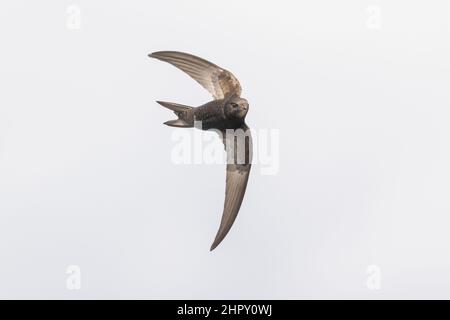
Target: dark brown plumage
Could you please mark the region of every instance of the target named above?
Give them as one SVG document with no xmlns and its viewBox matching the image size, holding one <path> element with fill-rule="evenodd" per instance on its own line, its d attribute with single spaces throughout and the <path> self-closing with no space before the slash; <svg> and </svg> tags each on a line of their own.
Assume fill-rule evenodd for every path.
<svg viewBox="0 0 450 320">
<path fill-rule="evenodd" d="M 186 53 L 171 51 L 162 51 L 149 54 L 149 56 L 169 63 L 182 70 L 199 83 L 212 94 L 215 99 L 197 108 L 169 102 L 156 101 L 161 105 L 171 110 L 177 115 L 178 119 L 165 122 L 166 126 L 194 128 L 194 123 L 200 121 L 202 125 L 200 129 L 204 130 L 215 129 L 221 134 L 227 155 L 226 179 L 225 202 L 220 226 L 210 250 L 215 249 L 225 237 L 234 223 L 243 200 L 250 172 L 252 156 L 252 141 L 249 127 L 245 124 L 245 118 L 248 111 L 248 101 L 240 97 L 242 87 L 232 73 L 216 65 L 201 58 Z"/>
</svg>

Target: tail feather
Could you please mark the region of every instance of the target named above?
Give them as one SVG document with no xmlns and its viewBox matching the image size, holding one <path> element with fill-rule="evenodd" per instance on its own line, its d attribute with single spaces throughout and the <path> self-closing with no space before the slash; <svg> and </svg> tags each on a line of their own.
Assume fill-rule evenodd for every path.
<svg viewBox="0 0 450 320">
<path fill-rule="evenodd" d="M 174 120 L 167 121 L 163 124 L 174 127 L 193 127 L 194 118 L 193 115 L 193 108 L 189 106 L 184 105 L 175 103 L 160 101 L 156 101 L 156 102 L 164 107 L 169 109 L 173 111 L 178 117 L 178 119 Z"/>
<path fill-rule="evenodd" d="M 175 127 L 192 127 L 186 121 L 179 119 L 175 119 L 177 120 L 171 120 L 164 122 L 165 125 Z"/>
</svg>

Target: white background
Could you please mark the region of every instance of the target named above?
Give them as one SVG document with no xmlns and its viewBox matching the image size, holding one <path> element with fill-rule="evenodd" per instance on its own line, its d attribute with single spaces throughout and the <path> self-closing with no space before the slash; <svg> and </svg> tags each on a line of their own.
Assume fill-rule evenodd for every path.
<svg viewBox="0 0 450 320">
<path fill-rule="evenodd" d="M 450 42 L 449 1 L 143 1 L 1 1 L 0 10 L 0 298 L 450 298 L 450 143 Z M 208 250 L 218 227 L 224 196 L 224 167 L 220 165 L 174 165 L 170 160 L 173 129 L 161 124 L 174 116 L 153 101 L 167 100 L 196 106 L 211 99 L 204 89 L 171 65 L 147 58 L 148 53 L 160 50 L 179 50 L 199 55 L 232 71 L 239 79 L 251 108 L 246 120 L 253 129 L 278 129 L 280 133 L 279 174 L 264 177 L 255 165 L 238 219 L 224 242 L 213 253 Z M 81 290 L 66 289 L 66 267 L 77 264 L 81 269 Z M 378 266 L 380 287 L 367 286 L 369 265 Z M 73 27 L 73 5 L 80 10 L 79 29 Z"/>
</svg>

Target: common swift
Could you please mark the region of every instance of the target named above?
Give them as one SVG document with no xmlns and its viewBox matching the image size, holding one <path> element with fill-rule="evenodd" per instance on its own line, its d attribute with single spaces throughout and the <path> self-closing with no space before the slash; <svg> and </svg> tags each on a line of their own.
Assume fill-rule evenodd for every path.
<svg viewBox="0 0 450 320">
<path fill-rule="evenodd" d="M 179 118 L 163 123 L 169 126 L 184 128 L 190 128 L 195 127 L 202 130 L 213 130 L 219 133 L 222 137 L 227 156 L 225 202 L 220 226 L 210 250 L 214 250 L 226 236 L 233 224 L 238 214 L 245 192 L 251 167 L 252 155 L 252 142 L 250 130 L 244 121 L 249 109 L 248 101 L 240 96 L 242 90 L 238 80 L 232 73 L 204 59 L 187 53 L 172 51 L 160 51 L 149 54 L 149 57 L 158 59 L 169 63 L 185 72 L 213 95 L 213 100 L 197 107 L 193 107 L 171 102 L 155 101 L 159 104 L 173 111 Z M 198 123 L 202 124 L 199 128 Z"/>
</svg>

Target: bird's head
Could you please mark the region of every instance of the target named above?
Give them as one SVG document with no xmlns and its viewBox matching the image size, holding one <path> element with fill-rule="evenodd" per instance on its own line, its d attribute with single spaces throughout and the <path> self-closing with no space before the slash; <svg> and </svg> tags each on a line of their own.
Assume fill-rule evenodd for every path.
<svg viewBox="0 0 450 320">
<path fill-rule="evenodd" d="M 246 99 L 236 96 L 234 96 L 228 100 L 225 105 L 225 113 L 228 118 L 243 119 L 244 119 L 248 111 L 249 107 L 248 101 Z"/>
</svg>

